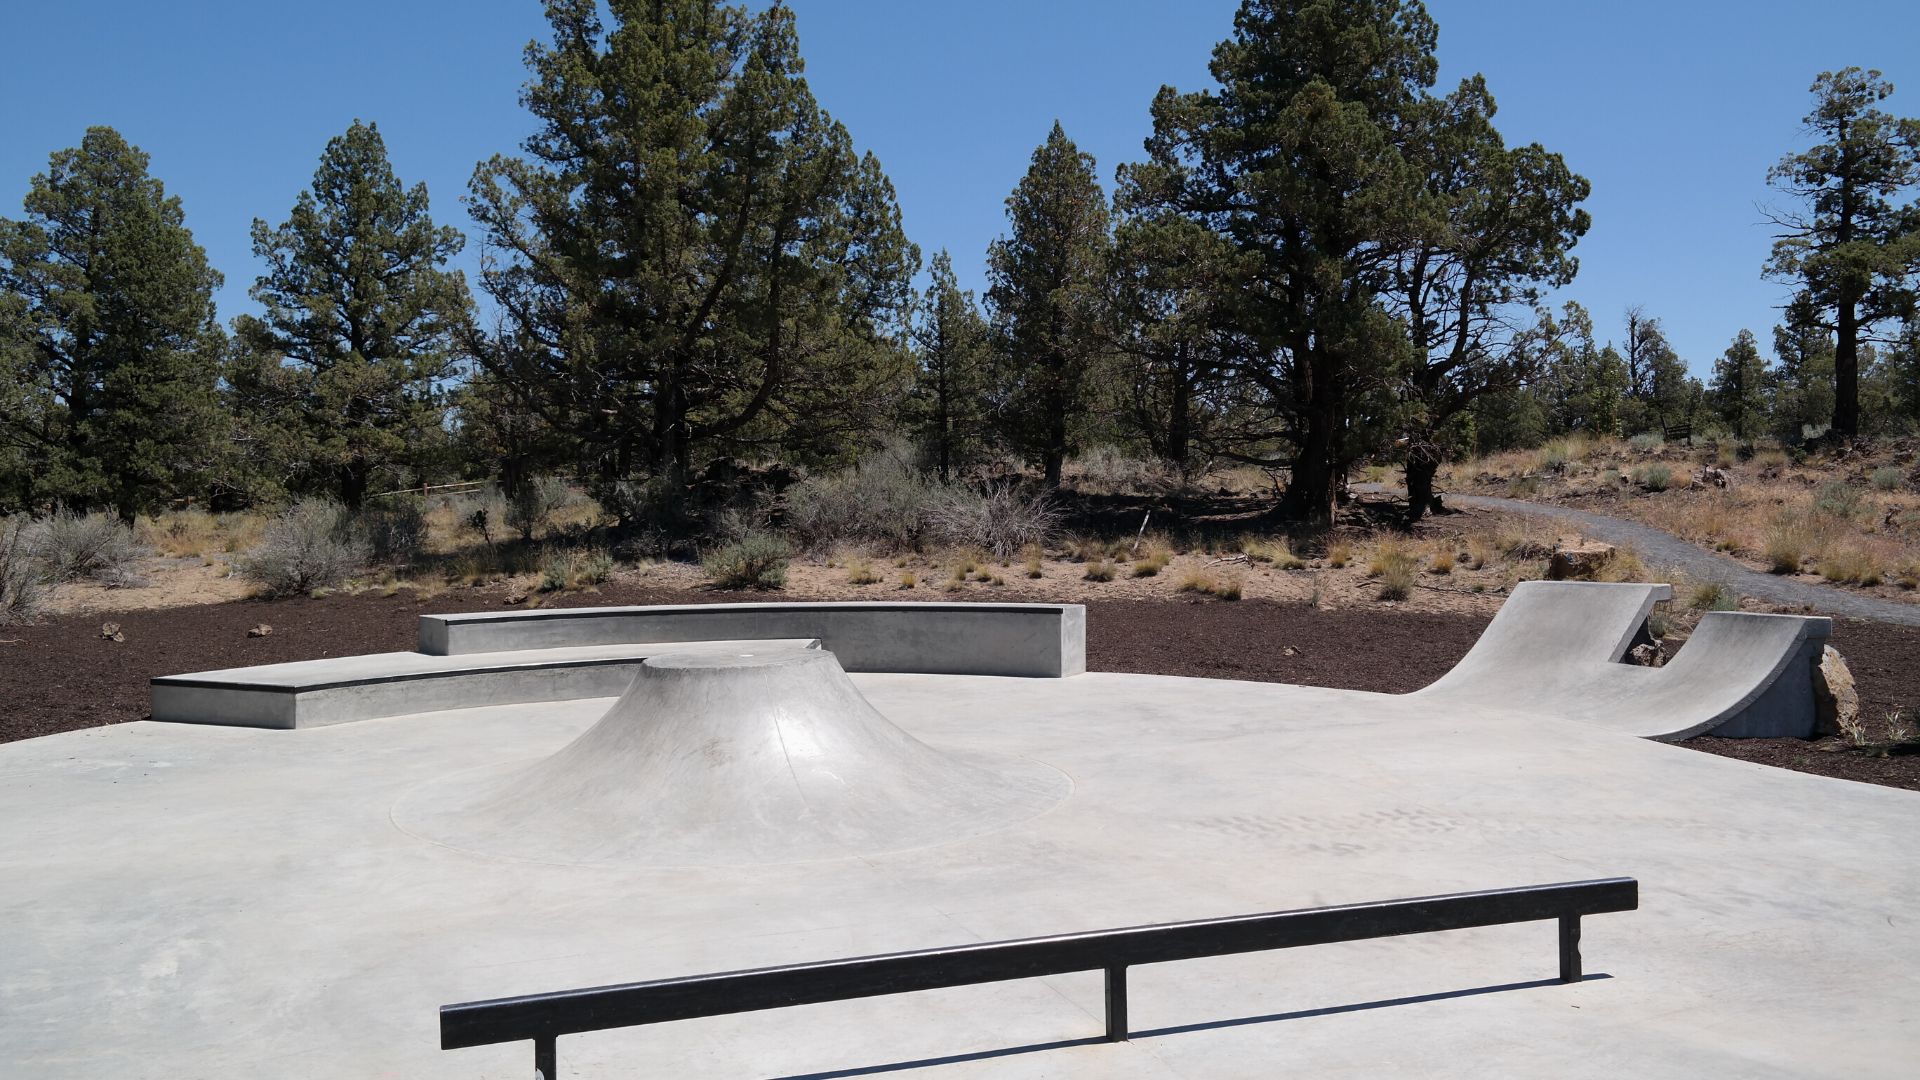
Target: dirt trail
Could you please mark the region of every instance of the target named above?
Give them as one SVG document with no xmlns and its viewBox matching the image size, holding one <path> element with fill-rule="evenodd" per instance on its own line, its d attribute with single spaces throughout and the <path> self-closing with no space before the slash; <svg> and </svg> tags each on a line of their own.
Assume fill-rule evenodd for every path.
<svg viewBox="0 0 1920 1080">
<path fill-rule="evenodd" d="M 1723 581 L 1741 594 L 1780 606 L 1805 607 L 1830 615 L 1873 620 L 1907 626 L 1920 626 L 1920 607 L 1854 594 L 1838 587 L 1776 576 L 1753 570 L 1730 558 L 1708 551 L 1663 530 L 1631 520 L 1610 517 L 1574 508 L 1492 496 L 1446 494 L 1450 506 L 1471 507 L 1549 518 L 1577 526 L 1583 534 L 1610 543 L 1634 548 L 1644 562 L 1678 571 L 1692 580 Z"/>
</svg>

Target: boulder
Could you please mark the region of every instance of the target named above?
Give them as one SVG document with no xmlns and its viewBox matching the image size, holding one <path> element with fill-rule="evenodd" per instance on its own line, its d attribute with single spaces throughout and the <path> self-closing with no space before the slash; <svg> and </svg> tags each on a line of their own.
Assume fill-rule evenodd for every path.
<svg viewBox="0 0 1920 1080">
<path fill-rule="evenodd" d="M 1831 645 L 1825 647 L 1814 677 L 1814 690 L 1816 721 L 1815 734 L 1830 735 L 1839 733 L 1844 725 L 1849 725 L 1857 721 L 1860 710 L 1859 696 L 1852 676 L 1844 660 Z"/>
<path fill-rule="evenodd" d="M 1628 652 L 1626 662 L 1633 665 L 1654 668 L 1662 667 L 1667 660 L 1662 647 L 1659 643 L 1644 643 L 1635 646 Z"/>
<path fill-rule="evenodd" d="M 1612 545 L 1591 541 L 1585 542 L 1565 543 L 1559 544 L 1549 557 L 1547 575 L 1550 580 L 1581 580 L 1593 578 L 1607 561 L 1612 558 L 1616 550 Z"/>
</svg>

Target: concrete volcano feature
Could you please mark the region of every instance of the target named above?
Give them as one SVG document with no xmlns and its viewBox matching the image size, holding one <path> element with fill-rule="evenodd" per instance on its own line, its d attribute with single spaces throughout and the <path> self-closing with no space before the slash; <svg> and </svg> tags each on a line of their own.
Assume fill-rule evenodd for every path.
<svg viewBox="0 0 1920 1080">
<path fill-rule="evenodd" d="M 747 865 L 841 858 L 926 847 L 990 833 L 1041 814 L 1071 792 L 1071 780 L 1052 767 L 1018 756 L 957 753 L 928 746 L 871 707 L 829 651 L 782 651 L 756 654 L 672 654 L 645 659 L 628 689 L 596 724 L 551 757 L 470 771 L 428 783 L 404 796 L 394 808 L 394 822 L 415 835 L 474 852 L 556 863 L 703 866 Z"/>
</svg>

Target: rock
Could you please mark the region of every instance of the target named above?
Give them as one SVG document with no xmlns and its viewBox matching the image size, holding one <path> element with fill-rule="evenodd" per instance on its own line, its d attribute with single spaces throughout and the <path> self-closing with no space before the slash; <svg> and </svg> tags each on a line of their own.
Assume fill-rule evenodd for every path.
<svg viewBox="0 0 1920 1080">
<path fill-rule="evenodd" d="M 262 623 L 248 629 L 247 636 L 251 638 L 258 638 L 269 636 L 272 632 L 272 626 Z"/>
<path fill-rule="evenodd" d="M 1662 667 L 1667 660 L 1661 645 L 1657 643 L 1645 643 L 1632 647 L 1625 661 L 1633 665 L 1654 668 Z"/>
<path fill-rule="evenodd" d="M 525 603 L 528 599 L 528 594 L 521 592 L 511 592 L 504 598 L 503 603 L 507 605 L 517 605 Z"/>
<path fill-rule="evenodd" d="M 1703 466 L 1698 480 L 1703 484 L 1725 489 L 1732 487 L 1732 477 L 1725 471 L 1713 466 Z"/>
<path fill-rule="evenodd" d="M 1857 722 L 1860 709 L 1859 696 L 1852 676 L 1844 660 L 1831 645 L 1825 647 L 1814 677 L 1814 691 L 1816 718 L 1816 734 L 1827 735 L 1839 733 L 1843 727 Z"/>
<path fill-rule="evenodd" d="M 119 624 L 114 622 L 109 622 L 102 624 L 101 635 L 103 639 L 115 642 L 125 642 L 125 637 Z"/>
<path fill-rule="evenodd" d="M 1580 542 L 1569 544 L 1563 543 L 1555 549 L 1549 557 L 1547 575 L 1550 580 L 1590 580 L 1617 551 L 1612 545 L 1596 542 Z"/>
<path fill-rule="evenodd" d="M 1298 655 L 1298 650 L 1294 647 L 1289 645 L 1284 647 L 1282 651 L 1283 656 L 1288 657 L 1293 657 Z"/>
</svg>

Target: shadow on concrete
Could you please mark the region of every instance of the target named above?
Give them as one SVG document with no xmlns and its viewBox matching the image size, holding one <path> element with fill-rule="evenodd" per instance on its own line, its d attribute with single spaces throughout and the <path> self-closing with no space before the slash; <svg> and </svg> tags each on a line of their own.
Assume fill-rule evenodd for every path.
<svg viewBox="0 0 1920 1080">
<path fill-rule="evenodd" d="M 1556 977 L 1389 999 L 1132 1031 L 1131 1040 L 1161 1037 L 1210 1030 L 1312 1018 L 1453 999 L 1562 985 Z M 1100 1045 L 1108 1041 L 1097 1036 L 1046 1042 L 875 1065 L 783 1076 L 771 1080 L 836 1080 L 1000 1058 L 1082 1046 Z M 1582 983 L 1611 979 L 1608 973 L 1585 974 Z"/>
</svg>

